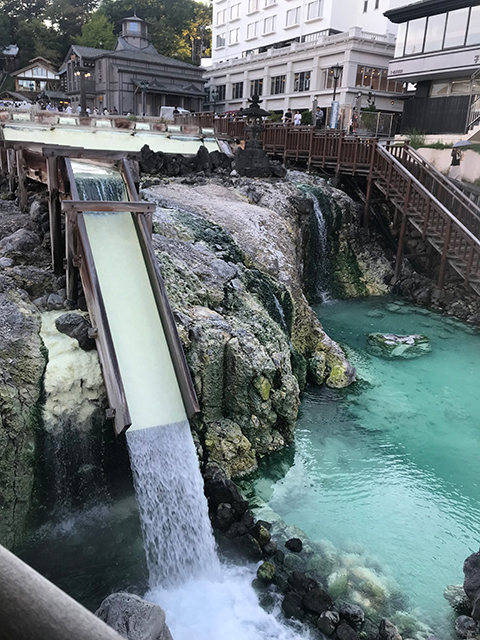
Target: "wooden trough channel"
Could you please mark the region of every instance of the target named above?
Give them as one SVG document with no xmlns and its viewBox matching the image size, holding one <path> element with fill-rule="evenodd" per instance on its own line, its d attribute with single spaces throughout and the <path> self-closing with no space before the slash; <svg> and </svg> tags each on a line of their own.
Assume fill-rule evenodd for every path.
<svg viewBox="0 0 480 640">
<path fill-rule="evenodd" d="M 131 212 L 148 276 L 187 416 L 190 417 L 199 410 L 198 403 L 162 278 L 151 242 L 153 204 L 140 201 L 132 161 L 136 159 L 136 154 L 89 150 L 78 148 L 24 144 L 2 141 L 0 145 L 0 169 L 8 178 L 10 193 L 18 193 L 20 207 L 25 211 L 28 203 L 27 179 L 47 184 L 48 194 L 52 268 L 56 274 L 66 273 L 67 299 L 75 304 L 77 298 L 78 278 L 80 274 L 92 326 L 91 335 L 95 338 L 109 401 L 107 417 L 113 419 L 116 435 L 121 434 L 132 425 L 132 421 L 108 317 L 84 218 L 84 212 Z M 123 177 L 127 190 L 129 202 L 80 200 L 71 163 L 72 159 L 83 159 L 95 164 L 115 166 Z"/>
</svg>

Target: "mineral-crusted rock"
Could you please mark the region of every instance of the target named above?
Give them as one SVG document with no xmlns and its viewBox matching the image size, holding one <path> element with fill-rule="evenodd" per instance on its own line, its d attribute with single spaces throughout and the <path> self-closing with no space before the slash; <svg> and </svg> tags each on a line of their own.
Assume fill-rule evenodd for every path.
<svg viewBox="0 0 480 640">
<path fill-rule="evenodd" d="M 363 610 L 360 606 L 348 603 L 342 603 L 339 609 L 339 614 L 341 618 L 346 620 L 350 624 L 356 627 L 362 625 L 365 619 L 365 615 Z"/>
<path fill-rule="evenodd" d="M 470 600 L 465 591 L 462 585 L 448 585 L 444 590 L 443 594 L 445 598 L 451 607 L 456 611 L 460 613 L 466 613 L 471 611 L 471 604 Z"/>
<path fill-rule="evenodd" d="M 239 425 L 230 420 L 226 419 L 217 423 L 209 423 L 205 435 L 205 446 L 210 460 L 219 464 L 225 471 L 228 477 L 238 477 L 250 472 L 256 468 L 257 464 L 254 452 L 252 450 L 252 446 L 248 439 L 243 435 Z"/>
<path fill-rule="evenodd" d="M 421 335 L 413 335 L 403 336 L 391 334 L 371 333 L 367 336 L 368 349 L 372 354 L 388 358 L 402 358 L 406 359 L 419 357 L 428 353 L 431 351 L 431 345 L 428 337 Z"/>
<path fill-rule="evenodd" d="M 269 562 L 263 562 L 257 570 L 257 578 L 263 582 L 269 583 L 273 581 L 275 577 L 276 570 L 275 565 Z"/>
<path fill-rule="evenodd" d="M 46 363 L 39 334 L 40 326 L 40 317 L 38 311 L 28 300 L 12 287 L 12 282 L 6 277 L 0 275 L 0 540 L 6 547 L 12 547 L 18 542 L 24 530 L 32 492 L 34 476 L 35 430 L 39 420 L 39 405 L 41 390 L 41 381 Z"/>
<path fill-rule="evenodd" d="M 458 636 L 465 639 L 470 638 L 477 638 L 480 630 L 478 622 L 471 617 L 464 615 L 457 617 L 455 624 L 455 631 Z"/>
<path fill-rule="evenodd" d="M 323 611 L 320 615 L 317 621 L 317 626 L 321 632 L 328 636 L 333 635 L 339 623 L 340 619 L 338 613 L 334 611 Z"/>
<path fill-rule="evenodd" d="M 463 566 L 464 578 L 463 588 L 473 607 L 471 615 L 476 620 L 480 620 L 480 551 L 470 555 L 465 561 Z"/>
<path fill-rule="evenodd" d="M 380 622 L 379 627 L 379 640 L 402 640 L 401 636 L 394 624 L 387 619 L 383 618 Z"/>
<path fill-rule="evenodd" d="M 165 612 L 160 606 L 144 600 L 136 595 L 128 593 L 114 593 L 107 597 L 94 614 L 128 640 L 173 640 L 166 622 Z"/>
</svg>

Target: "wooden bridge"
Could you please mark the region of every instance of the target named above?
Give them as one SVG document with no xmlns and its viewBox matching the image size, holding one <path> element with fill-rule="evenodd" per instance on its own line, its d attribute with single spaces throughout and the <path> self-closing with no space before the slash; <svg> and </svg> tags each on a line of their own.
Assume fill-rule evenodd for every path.
<svg viewBox="0 0 480 640">
<path fill-rule="evenodd" d="M 285 161 L 304 162 L 309 169 L 323 169 L 339 174 L 366 176 L 367 180 L 366 199 L 363 226 L 368 226 L 372 190 L 377 188 L 396 209 L 394 221 L 401 220 L 394 280 L 398 278 L 404 256 L 405 241 L 408 225 L 416 229 L 441 257 L 438 278 L 438 288 L 443 289 L 448 264 L 480 296 L 480 206 L 406 143 L 396 144 L 375 139 L 347 135 L 343 132 L 319 131 L 311 127 L 271 125 L 267 124 L 262 135 L 263 148 L 269 154 L 280 157 Z"/>
</svg>

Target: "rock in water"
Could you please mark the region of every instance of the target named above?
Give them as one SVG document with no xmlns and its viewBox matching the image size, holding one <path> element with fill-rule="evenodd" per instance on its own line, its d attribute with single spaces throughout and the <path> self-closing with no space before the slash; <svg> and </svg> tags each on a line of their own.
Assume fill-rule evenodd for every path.
<svg viewBox="0 0 480 640">
<path fill-rule="evenodd" d="M 114 593 L 107 597 L 94 614 L 128 640 L 173 640 L 166 622 L 165 612 L 160 606 L 146 601 L 135 595 L 128 593 Z"/>
<path fill-rule="evenodd" d="M 367 346 L 370 353 L 378 357 L 393 358 L 401 358 L 408 359 L 422 356 L 431 351 L 431 345 L 428 337 L 419 334 L 403 336 L 393 334 L 371 333 L 367 337 Z"/>
</svg>

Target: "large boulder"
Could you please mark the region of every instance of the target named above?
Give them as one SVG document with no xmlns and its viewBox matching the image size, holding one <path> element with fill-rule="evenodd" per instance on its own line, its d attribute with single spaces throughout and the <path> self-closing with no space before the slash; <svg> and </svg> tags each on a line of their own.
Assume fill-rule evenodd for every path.
<svg viewBox="0 0 480 640">
<path fill-rule="evenodd" d="M 169 629 L 166 623 L 165 611 L 158 605 L 148 602 L 133 594 L 120 592 L 112 594 L 103 601 L 95 614 L 99 618 L 128 640 L 173 640 Z"/>
<path fill-rule="evenodd" d="M 472 607 L 472 617 L 480 621 L 480 551 L 470 555 L 465 561 L 463 566 L 464 578 L 464 582 L 463 587 L 466 594 L 470 600 Z"/>
<path fill-rule="evenodd" d="M 77 341 L 81 349 L 88 351 L 96 348 L 95 341 L 89 334 L 92 328 L 90 322 L 83 316 L 77 313 L 68 313 L 60 316 L 55 320 L 55 325 L 58 331 L 67 335 Z"/>
<path fill-rule="evenodd" d="M 419 357 L 428 353 L 431 351 L 431 345 L 428 337 L 421 335 L 407 335 L 405 336 L 392 334 L 374 333 L 370 333 L 367 338 L 367 344 L 369 352 L 376 356 L 387 358 L 401 358 L 406 359 Z"/>
</svg>

